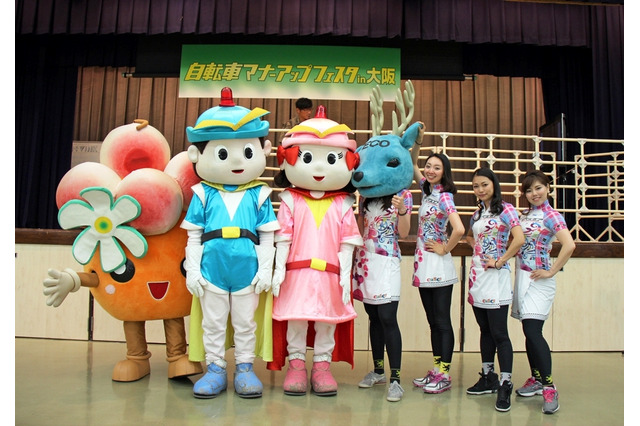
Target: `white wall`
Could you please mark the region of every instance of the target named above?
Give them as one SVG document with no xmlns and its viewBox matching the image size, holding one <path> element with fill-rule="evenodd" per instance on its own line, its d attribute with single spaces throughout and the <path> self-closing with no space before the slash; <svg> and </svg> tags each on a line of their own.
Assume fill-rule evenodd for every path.
<svg viewBox="0 0 640 426">
<path fill-rule="evenodd" d="M 558 288 L 551 318 L 545 324 L 544 333 L 553 351 L 624 351 L 624 259 L 572 258 L 561 272 L 556 276 Z M 55 245 L 15 244 L 15 335 L 19 337 L 32 337 L 83 340 L 88 340 L 89 304 L 89 291 L 85 287 L 69 295 L 59 308 L 46 307 L 42 284 L 49 268 L 82 270 L 81 266 L 72 258 L 70 245 Z M 430 351 L 429 330 L 417 289 L 410 285 L 414 258 L 405 256 L 402 261 L 403 286 L 398 317 L 402 334 L 404 351 Z M 477 352 L 479 348 L 479 331 L 470 306 L 466 301 L 466 291 L 461 303 L 461 283 L 456 283 L 453 294 L 451 313 L 456 341 L 455 350 L 460 350 L 460 312 L 464 308 L 464 352 Z M 94 340 L 124 341 L 121 322 L 113 318 L 96 303 L 94 304 Z M 361 302 L 355 301 L 357 315 L 355 331 L 355 345 L 358 350 L 368 349 L 368 321 Z M 510 317 L 508 326 L 515 351 L 524 351 L 524 341 L 520 323 Z M 147 340 L 151 343 L 164 343 L 163 321 L 149 321 L 147 325 Z M 462 257 L 456 257 L 460 277 Z M 185 322 L 188 329 L 188 317 Z"/>
</svg>

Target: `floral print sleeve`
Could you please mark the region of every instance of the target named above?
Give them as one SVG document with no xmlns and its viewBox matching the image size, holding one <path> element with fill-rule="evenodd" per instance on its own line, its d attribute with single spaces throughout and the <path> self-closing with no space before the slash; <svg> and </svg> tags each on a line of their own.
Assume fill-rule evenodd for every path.
<svg viewBox="0 0 640 426">
<path fill-rule="evenodd" d="M 558 212 L 552 209 L 548 210 L 550 211 L 546 211 L 544 222 L 545 227 L 552 230 L 554 234 L 564 229 L 568 229 L 566 222 L 563 216 Z"/>
<path fill-rule="evenodd" d="M 503 205 L 503 211 L 500 215 L 500 219 L 506 224 L 507 224 L 510 229 L 516 226 L 520 226 L 520 222 L 517 211 L 515 209 L 511 204 L 504 202 Z"/>
<path fill-rule="evenodd" d="M 442 192 L 440 198 L 440 209 L 445 212 L 446 212 L 447 216 L 453 213 L 456 213 L 457 211 L 453 198 L 453 194 L 449 192 Z"/>
</svg>

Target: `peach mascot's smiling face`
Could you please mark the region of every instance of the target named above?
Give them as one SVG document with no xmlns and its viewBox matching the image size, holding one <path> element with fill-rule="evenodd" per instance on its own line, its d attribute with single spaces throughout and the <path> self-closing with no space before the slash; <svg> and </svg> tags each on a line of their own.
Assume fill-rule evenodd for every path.
<svg viewBox="0 0 640 426">
<path fill-rule="evenodd" d="M 122 321 L 140 321 L 177 318 L 189 315 L 192 297 L 186 288 L 183 264 L 187 235 L 179 225 L 192 195 L 190 187 L 199 181 L 185 151 L 169 160 L 169 146 L 162 134 L 145 122 L 138 122 L 113 129 L 101 146 L 100 163 L 83 163 L 71 169 L 63 178 L 58 186 L 56 200 L 60 209 L 58 219 L 63 229 L 84 228 L 74 243 L 73 255 L 86 271 L 96 273 L 99 278 L 99 285 L 90 289 L 97 302 L 112 316 Z"/>
<path fill-rule="evenodd" d="M 123 321 L 137 321 L 178 318 L 189 315 L 192 297 L 186 288 L 184 271 L 182 266 L 187 238 L 186 232 L 177 225 L 167 233 L 147 237 L 148 251 L 143 258 L 135 258 L 128 249 L 123 250 L 127 260 L 121 267 L 109 273 L 103 271 L 100 264 L 99 247 L 93 258 L 85 267 L 86 272 L 92 271 L 98 274 L 101 285 L 90 290 L 97 302 L 111 315 Z"/>
</svg>

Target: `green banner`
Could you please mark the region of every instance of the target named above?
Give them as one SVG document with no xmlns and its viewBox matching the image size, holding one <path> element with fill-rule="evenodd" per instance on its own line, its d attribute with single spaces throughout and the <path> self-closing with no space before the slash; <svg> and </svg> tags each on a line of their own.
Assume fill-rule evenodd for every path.
<svg viewBox="0 0 640 426">
<path fill-rule="evenodd" d="M 379 85 L 384 100 L 393 102 L 397 90 L 400 86 L 400 49 L 361 47 L 279 45 L 182 45 L 179 96 L 192 98 L 218 98 L 222 87 L 231 87 L 235 98 L 299 98 L 347 100 L 368 100 L 373 87 Z"/>
</svg>

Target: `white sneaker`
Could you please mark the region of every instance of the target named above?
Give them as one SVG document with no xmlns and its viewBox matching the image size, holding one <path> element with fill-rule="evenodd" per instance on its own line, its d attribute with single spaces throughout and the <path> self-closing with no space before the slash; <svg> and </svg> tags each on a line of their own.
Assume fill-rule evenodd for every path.
<svg viewBox="0 0 640 426">
<path fill-rule="evenodd" d="M 423 387 L 431 381 L 436 375 L 436 371 L 432 369 L 423 377 L 421 377 L 413 379 L 413 382 L 414 386 L 423 388 Z"/>
<path fill-rule="evenodd" d="M 432 380 L 423 387 L 423 392 L 433 394 L 438 394 L 446 391 L 450 389 L 452 385 L 451 378 L 446 378 L 443 373 L 438 373 Z"/>
<path fill-rule="evenodd" d="M 399 383 L 400 382 L 395 381 L 390 384 L 387 395 L 387 400 L 391 402 L 396 402 L 401 400 L 403 396 L 404 392 L 404 390 Z"/>
<path fill-rule="evenodd" d="M 371 370 L 358 385 L 361 388 L 370 388 L 374 385 L 382 384 L 386 384 L 386 378 L 384 374 L 378 374 Z"/>
</svg>

